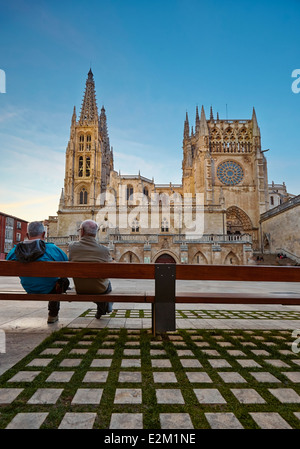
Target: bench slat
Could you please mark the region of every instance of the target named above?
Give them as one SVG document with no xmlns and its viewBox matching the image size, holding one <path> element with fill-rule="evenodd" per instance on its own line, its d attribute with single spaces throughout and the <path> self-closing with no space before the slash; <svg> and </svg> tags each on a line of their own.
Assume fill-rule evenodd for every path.
<svg viewBox="0 0 300 449">
<path fill-rule="evenodd" d="M 155 279 L 155 264 L 123 263 L 59 262 L 35 262 L 28 264 L 12 261 L 0 261 L 0 276 L 26 276 L 57 277 L 100 278 L 145 279 Z M 176 280 L 216 280 L 221 281 L 286 282 L 300 282 L 300 269 L 296 266 L 262 266 L 200 265 L 176 265 Z"/>
<path fill-rule="evenodd" d="M 154 302 L 154 296 L 148 296 L 145 294 L 121 294 L 93 295 L 78 295 L 74 293 L 60 294 L 61 295 L 51 294 L 29 294 L 21 292 L 19 293 L 12 293 L 9 292 L 5 293 L 0 293 L 0 300 L 39 301 L 48 301 L 89 302 L 118 302 L 145 303 L 150 303 Z"/>
<path fill-rule="evenodd" d="M 285 294 L 273 296 L 233 293 L 194 293 L 189 292 L 185 293 L 177 293 L 175 299 L 176 303 L 195 303 L 193 304 L 206 303 L 235 304 L 241 303 L 244 304 L 275 304 L 300 305 L 300 296 L 290 296 Z M 147 303 L 155 303 L 155 295 L 146 293 L 128 294 L 116 293 L 118 294 L 90 295 L 78 295 L 73 292 L 61 295 L 41 294 L 12 293 L 9 292 L 5 293 L 0 293 L 0 300 L 9 300 L 52 301 L 85 302 L 112 302 Z"/>
</svg>

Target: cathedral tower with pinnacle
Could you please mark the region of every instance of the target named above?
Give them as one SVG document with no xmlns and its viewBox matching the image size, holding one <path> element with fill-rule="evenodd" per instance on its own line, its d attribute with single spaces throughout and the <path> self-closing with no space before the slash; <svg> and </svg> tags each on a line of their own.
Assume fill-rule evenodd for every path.
<svg viewBox="0 0 300 449">
<path fill-rule="evenodd" d="M 75 232 L 74 225 L 74 218 L 79 215 L 84 219 L 85 215 L 89 218 L 96 213 L 99 208 L 100 202 L 100 194 L 105 191 L 110 178 L 110 173 L 113 169 L 113 154 L 110 145 L 107 127 L 107 120 L 105 110 L 103 106 L 99 116 L 96 99 L 95 86 L 92 70 L 90 70 L 87 77 L 85 90 L 79 118 L 77 119 L 75 106 L 73 112 L 70 133 L 70 137 L 66 151 L 65 176 L 64 184 L 59 205 L 58 216 L 58 234 L 65 233 L 71 235 Z M 76 223 L 79 221 L 76 217 Z"/>
</svg>

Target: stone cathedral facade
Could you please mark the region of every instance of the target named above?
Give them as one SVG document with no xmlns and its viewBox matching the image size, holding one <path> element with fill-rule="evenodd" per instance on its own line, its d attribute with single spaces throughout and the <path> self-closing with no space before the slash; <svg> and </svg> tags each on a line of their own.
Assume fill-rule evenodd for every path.
<svg viewBox="0 0 300 449">
<path fill-rule="evenodd" d="M 196 110 L 194 126 L 190 126 L 188 113 L 185 118 L 183 135 L 182 184 L 156 184 L 154 180 L 140 175 L 121 175 L 114 167 L 113 150 L 110 145 L 105 108 L 98 110 L 96 99 L 94 76 L 89 70 L 80 114 L 77 118 L 75 107 L 72 117 L 69 142 L 66 150 L 65 177 L 57 214 L 48 219 L 48 239 L 66 250 L 69 242 L 78 238 L 78 229 L 81 221 L 91 218 L 99 223 L 98 241 L 108 246 L 114 259 L 121 262 L 139 262 L 144 263 L 167 262 L 199 264 L 249 264 L 255 251 L 261 248 L 260 215 L 268 210 L 269 202 L 266 158 L 262 150 L 260 132 L 254 108 L 250 119 L 225 120 L 215 117 L 211 107 L 208 119 L 203 108 Z"/>
</svg>

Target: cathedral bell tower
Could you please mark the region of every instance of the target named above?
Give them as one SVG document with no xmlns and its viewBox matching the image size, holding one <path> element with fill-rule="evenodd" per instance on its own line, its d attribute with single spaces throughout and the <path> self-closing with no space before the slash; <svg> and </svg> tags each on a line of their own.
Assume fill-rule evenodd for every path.
<svg viewBox="0 0 300 449">
<path fill-rule="evenodd" d="M 60 211 L 67 208 L 86 209 L 87 207 L 96 209 L 99 204 L 99 195 L 105 191 L 109 178 L 110 172 L 113 168 L 112 153 L 109 142 L 105 109 L 103 106 L 99 117 L 98 114 L 94 78 L 91 69 L 88 74 L 79 120 L 77 121 L 75 106 L 73 113 L 71 124 L 70 137 L 66 152 L 65 178 L 64 187 L 60 203 Z"/>
</svg>

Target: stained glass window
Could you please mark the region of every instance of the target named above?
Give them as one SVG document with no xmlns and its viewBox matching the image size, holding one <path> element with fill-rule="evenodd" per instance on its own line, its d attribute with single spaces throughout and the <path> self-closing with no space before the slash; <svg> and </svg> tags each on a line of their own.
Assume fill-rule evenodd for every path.
<svg viewBox="0 0 300 449">
<path fill-rule="evenodd" d="M 218 178 L 223 184 L 228 185 L 235 185 L 241 182 L 243 178 L 244 175 L 242 167 L 237 163 L 233 161 L 227 161 L 220 164 L 217 169 L 217 174 Z"/>
</svg>

